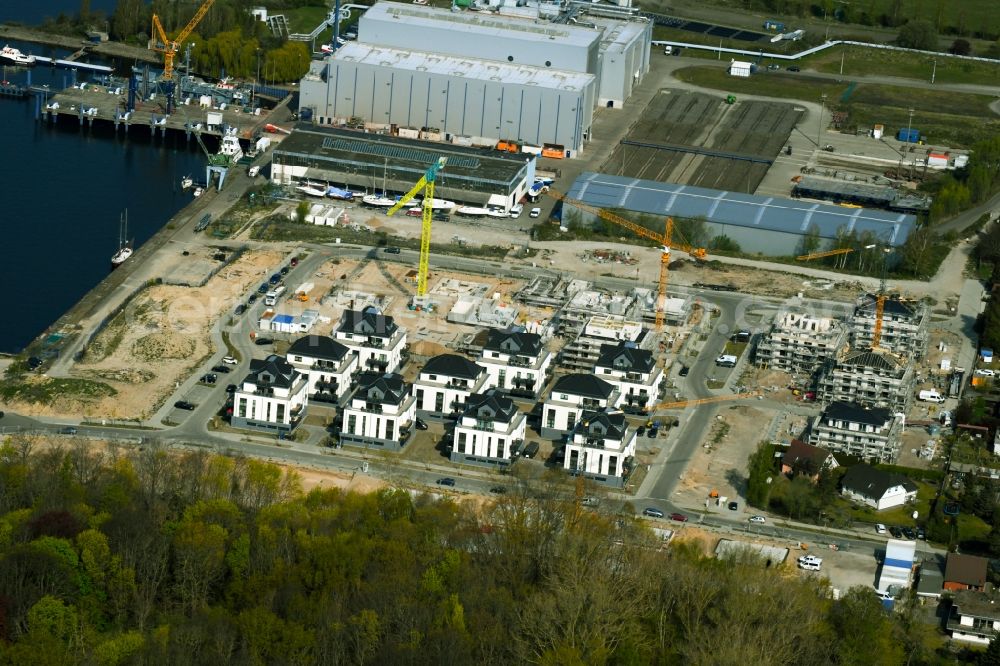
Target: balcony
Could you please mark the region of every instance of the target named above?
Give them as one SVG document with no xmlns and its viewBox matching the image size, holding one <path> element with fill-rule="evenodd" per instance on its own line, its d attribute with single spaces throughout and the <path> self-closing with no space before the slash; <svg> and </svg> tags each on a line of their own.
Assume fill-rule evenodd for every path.
<svg viewBox="0 0 1000 666">
<path fill-rule="evenodd" d="M 444 385 L 449 388 L 462 389 L 470 389 L 470 383 L 466 380 L 449 379 Z"/>
<path fill-rule="evenodd" d="M 383 405 L 379 403 L 375 403 L 367 402 L 361 407 L 356 407 L 356 409 L 360 409 L 362 411 L 374 413 L 383 413 L 384 409 Z"/>
<path fill-rule="evenodd" d="M 535 360 L 529 357 L 517 356 L 511 356 L 508 360 L 508 365 L 514 367 L 526 367 L 524 368 L 533 367 Z"/>
<path fill-rule="evenodd" d="M 529 390 L 534 390 L 536 382 L 535 378 L 529 377 L 515 377 L 512 381 L 512 387 Z"/>
<path fill-rule="evenodd" d="M 384 349 L 386 346 L 386 339 L 372 336 L 371 336 L 364 340 L 354 340 L 354 342 L 359 343 L 362 347 L 378 349 Z"/>
<path fill-rule="evenodd" d="M 386 360 L 384 361 L 373 358 L 369 358 L 365 363 L 365 367 L 370 370 L 376 370 L 379 372 L 386 372 L 388 365 L 388 361 Z"/>
<path fill-rule="evenodd" d="M 479 421 L 477 420 L 472 426 L 473 429 L 482 431 L 491 432 L 495 430 L 493 421 Z"/>
<path fill-rule="evenodd" d="M 601 401 L 593 399 L 588 398 L 584 398 L 579 405 L 585 409 L 590 409 L 597 410 L 602 409 Z"/>
</svg>

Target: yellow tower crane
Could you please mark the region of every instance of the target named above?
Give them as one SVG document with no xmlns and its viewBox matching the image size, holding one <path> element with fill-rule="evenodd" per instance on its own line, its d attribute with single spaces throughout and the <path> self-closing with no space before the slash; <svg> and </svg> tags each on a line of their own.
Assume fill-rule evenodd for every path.
<svg viewBox="0 0 1000 666">
<path fill-rule="evenodd" d="M 651 414 L 658 410 L 665 409 L 682 409 L 686 407 L 719 402 L 736 401 L 749 399 L 762 395 L 759 391 L 758 391 L 737 394 L 721 395 L 678 401 L 660 403 L 647 408 L 647 413 Z"/>
<path fill-rule="evenodd" d="M 429 268 L 429 255 L 433 212 L 434 190 L 436 175 L 446 166 L 447 157 L 440 157 L 434 164 L 429 167 L 422 178 L 387 211 L 387 215 L 391 216 L 412 199 L 418 192 L 423 191 L 422 210 L 422 228 L 417 281 L 417 291 L 414 300 L 414 305 L 418 310 L 427 306 L 427 280 Z"/>
<path fill-rule="evenodd" d="M 173 65 L 174 59 L 182 44 L 201 21 L 214 3 L 215 0 L 205 0 L 188 23 L 173 40 L 168 38 L 157 14 L 152 14 L 152 27 L 151 31 L 152 39 L 150 45 L 150 49 L 163 54 L 164 62 L 164 68 L 162 79 L 166 82 L 167 94 L 167 114 L 172 112 L 173 91 L 174 87 L 173 80 Z"/>
<path fill-rule="evenodd" d="M 665 224 L 663 233 L 659 234 L 629 220 L 604 209 L 597 208 L 576 200 L 571 199 L 560 193 L 552 190 L 547 190 L 548 195 L 601 218 L 630 230 L 637 235 L 653 240 L 661 246 L 660 269 L 658 287 L 658 294 L 655 323 L 657 331 L 661 331 L 665 315 L 666 297 L 670 257 L 670 250 L 674 249 L 685 252 L 699 261 L 704 261 L 707 255 L 704 248 L 695 248 L 686 243 L 676 242 L 672 239 L 673 231 L 673 220 L 669 217 L 665 218 Z"/>
</svg>

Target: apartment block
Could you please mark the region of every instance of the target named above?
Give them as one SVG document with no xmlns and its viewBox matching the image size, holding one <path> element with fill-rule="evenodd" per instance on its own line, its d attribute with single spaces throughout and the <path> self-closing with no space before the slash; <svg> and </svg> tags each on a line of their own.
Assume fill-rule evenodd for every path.
<svg viewBox="0 0 1000 666">
<path fill-rule="evenodd" d="M 520 331 L 491 329 L 478 359 L 477 363 L 485 368 L 490 377 L 491 384 L 500 390 L 516 396 L 532 398 L 538 397 L 551 370 L 552 354 L 544 348 L 541 335 Z"/>
<path fill-rule="evenodd" d="M 621 405 L 622 409 L 629 412 L 639 413 L 657 402 L 663 393 L 664 374 L 662 369 L 656 365 L 653 353 L 649 350 L 637 348 L 632 342 L 621 342 L 617 344 L 605 344 L 601 346 L 599 356 L 594 368 L 594 374 L 617 387 L 622 396 Z"/>
<path fill-rule="evenodd" d="M 347 393 L 350 388 L 352 375 L 358 370 L 358 358 L 348 347 L 327 336 L 309 335 L 298 339 L 291 345 L 286 354 L 286 361 L 299 372 L 308 378 L 307 393 L 311 401 L 333 403 L 338 403 Z"/>
<path fill-rule="evenodd" d="M 335 331 L 335 339 L 349 348 L 358 356 L 359 367 L 363 371 L 394 373 L 401 367 L 406 341 L 406 332 L 395 323 L 393 318 L 382 314 L 375 307 L 368 307 L 361 311 L 345 310 Z"/>
<path fill-rule="evenodd" d="M 464 410 L 466 401 L 471 394 L 484 392 L 491 387 L 490 377 L 485 368 L 461 356 L 453 354 L 442 354 L 429 359 L 420 372 L 418 378 L 413 384 L 413 391 L 417 404 L 417 410 L 423 415 L 449 416 L 459 414 Z"/>
<path fill-rule="evenodd" d="M 415 401 L 402 377 L 397 374 L 375 373 L 362 373 L 356 376 L 356 386 L 347 405 L 343 408 L 340 438 L 342 444 L 398 450 L 404 447 L 410 438 L 415 417 Z"/>
<path fill-rule="evenodd" d="M 525 414 L 519 411 L 511 399 L 493 389 L 483 394 L 472 394 L 466 402 L 464 411 L 456 424 L 454 432 L 454 443 L 450 458 L 453 462 L 485 464 L 503 466 L 511 464 L 513 456 L 524 441 L 527 420 Z"/>
<path fill-rule="evenodd" d="M 845 349 L 848 341 L 848 331 L 842 322 L 830 317 L 819 317 L 804 313 L 786 312 L 772 326 L 769 332 L 760 339 L 755 352 L 755 363 L 760 366 L 779 370 L 793 374 L 802 374 L 811 375 L 822 367 L 825 361 L 835 357 Z"/>
<path fill-rule="evenodd" d="M 629 427 L 623 412 L 584 411 L 569 437 L 565 447 L 563 468 L 574 474 L 580 474 L 597 481 L 615 487 L 622 487 L 633 466 L 636 447 L 636 432 Z"/>
<path fill-rule="evenodd" d="M 263 360 L 255 359 L 250 361 L 249 371 L 234 393 L 234 409 L 231 421 L 232 427 L 281 433 L 289 433 L 302 421 L 307 405 L 307 378 L 279 356 L 273 355 Z"/>
<path fill-rule="evenodd" d="M 591 374 L 568 374 L 556 380 L 543 406 L 541 429 L 541 436 L 548 439 L 559 439 L 573 431 L 583 412 L 616 409 L 621 401 L 621 394 L 616 386 Z"/>
<path fill-rule="evenodd" d="M 898 297 L 887 297 L 884 303 L 879 347 L 904 357 L 919 358 L 923 356 L 926 349 L 929 320 L 927 308 L 921 301 L 904 300 Z M 877 297 L 872 294 L 865 294 L 857 300 L 853 314 L 848 323 L 851 333 L 851 343 L 854 348 L 864 349 L 871 348 L 874 337 L 876 319 Z"/>
<path fill-rule="evenodd" d="M 905 360 L 889 353 L 873 350 L 851 350 L 842 354 L 840 358 L 828 360 L 824 365 L 817 383 L 817 400 L 827 404 L 837 401 L 856 403 L 866 407 L 880 407 L 894 411 L 905 411 L 911 402 L 914 373 L 912 366 Z"/>
<path fill-rule="evenodd" d="M 653 341 L 640 322 L 627 319 L 617 315 L 595 315 L 588 319 L 575 339 L 561 350 L 559 362 L 561 367 L 571 370 L 591 370 L 600 357 L 602 345 L 629 342 L 640 348 L 647 348 Z"/>
<path fill-rule="evenodd" d="M 831 451 L 844 453 L 867 460 L 882 463 L 895 463 L 899 453 L 903 422 L 902 418 L 883 408 L 866 408 L 854 403 L 837 401 L 828 405 L 821 415 L 815 417 L 809 428 L 808 443 Z"/>
</svg>

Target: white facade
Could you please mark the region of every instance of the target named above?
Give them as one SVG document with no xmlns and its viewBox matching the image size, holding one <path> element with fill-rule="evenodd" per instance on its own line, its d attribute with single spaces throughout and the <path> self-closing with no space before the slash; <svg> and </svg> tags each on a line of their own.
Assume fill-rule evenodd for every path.
<svg viewBox="0 0 1000 666">
<path fill-rule="evenodd" d="M 358 378 L 358 384 L 349 402 L 343 409 L 340 437 L 342 443 L 368 447 L 373 446 L 397 450 L 405 445 L 411 433 L 411 427 L 415 417 L 415 401 L 401 376 L 369 373 L 362 373 Z"/>
<path fill-rule="evenodd" d="M 289 432 L 303 419 L 307 403 L 307 378 L 278 356 L 272 356 L 263 361 L 257 360 L 251 361 L 250 371 L 235 393 L 232 421 L 233 427 L 272 431 L 282 433 Z"/>
<path fill-rule="evenodd" d="M 335 339 L 351 349 L 358 357 L 360 371 L 394 372 L 399 369 L 406 344 L 406 331 L 396 325 L 392 317 L 387 317 L 375 311 L 367 310 L 363 312 L 348 310 L 343 313 L 339 326 L 335 332 Z"/>
<path fill-rule="evenodd" d="M 908 491 L 903 485 L 896 485 L 887 489 L 884 494 L 877 498 L 869 496 L 862 492 L 857 492 L 847 488 L 842 489 L 842 495 L 852 500 L 869 506 L 877 510 L 881 510 L 903 505 L 916 499 L 916 491 Z"/>
<path fill-rule="evenodd" d="M 626 461 L 634 457 L 636 445 L 636 433 L 628 425 L 622 413 L 611 414 L 591 412 L 587 411 L 582 417 L 565 446 L 564 469 L 591 477 L 598 477 L 606 481 L 613 476 L 612 485 L 620 485 L 626 471 Z"/>
<path fill-rule="evenodd" d="M 536 334 L 492 330 L 480 356 L 476 362 L 485 368 L 490 378 L 490 385 L 511 394 L 527 397 L 537 397 L 544 386 L 552 362 L 552 354 L 543 347 L 540 336 Z"/>
<path fill-rule="evenodd" d="M 1000 633 L 1000 596 L 994 591 L 987 592 L 968 590 L 959 590 L 954 593 L 950 614 L 947 620 L 946 627 L 954 640 L 986 646 Z"/>
<path fill-rule="evenodd" d="M 326 402 L 337 402 L 345 396 L 350 387 L 351 378 L 359 368 L 357 355 L 353 353 L 345 346 L 326 336 L 306 336 L 294 342 L 286 354 L 286 361 L 307 378 L 307 393 L 311 399 Z"/>
<path fill-rule="evenodd" d="M 550 439 L 556 439 L 573 430 L 585 410 L 596 411 L 617 408 L 621 402 L 621 394 L 615 386 L 592 375 L 577 374 L 564 376 L 557 381 L 543 405 L 541 428 L 541 436 Z"/>
<path fill-rule="evenodd" d="M 490 379 L 486 369 L 462 357 L 452 354 L 445 354 L 430 359 L 422 370 L 413 385 L 413 391 L 417 404 L 417 409 L 427 414 L 446 415 L 455 414 L 464 410 L 467 399 L 474 393 L 482 393 L 491 388 Z"/>
<path fill-rule="evenodd" d="M 846 453 L 859 458 L 886 463 L 895 462 L 899 454 L 903 424 L 901 417 L 884 409 L 865 409 L 849 403 L 834 402 L 820 415 L 815 417 L 810 427 L 808 443 L 835 452 Z"/>
<path fill-rule="evenodd" d="M 470 397 L 467 408 L 457 423 L 454 432 L 454 442 L 451 460 L 457 462 L 489 462 L 506 463 L 511 460 L 515 447 L 524 441 L 527 421 L 526 416 L 517 410 L 510 399 L 492 392 L 486 395 L 474 395 Z"/>
<path fill-rule="evenodd" d="M 662 392 L 664 377 L 663 369 L 656 365 L 651 351 L 620 345 L 604 345 L 601 349 L 601 354 L 594 368 L 594 374 L 617 387 L 622 397 L 621 405 L 625 410 L 640 411 L 656 403 Z"/>
</svg>

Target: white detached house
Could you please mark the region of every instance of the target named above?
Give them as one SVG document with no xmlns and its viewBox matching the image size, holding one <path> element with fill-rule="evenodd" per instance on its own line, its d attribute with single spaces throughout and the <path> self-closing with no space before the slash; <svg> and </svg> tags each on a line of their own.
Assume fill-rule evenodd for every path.
<svg viewBox="0 0 1000 666">
<path fill-rule="evenodd" d="M 509 465 L 515 452 L 524 441 L 527 417 L 518 410 L 512 400 L 493 389 L 484 394 L 473 394 L 467 399 L 464 411 L 455 426 L 453 450 L 450 457 L 453 462 L 499 465 Z"/>
<path fill-rule="evenodd" d="M 368 447 L 373 446 L 397 451 L 405 446 L 411 434 L 411 427 L 415 417 L 415 401 L 400 374 L 360 373 L 356 379 L 356 387 L 347 405 L 343 408 L 340 438 L 342 444 Z"/>
<path fill-rule="evenodd" d="M 591 374 L 580 373 L 562 376 L 556 381 L 543 405 L 541 428 L 541 436 L 547 439 L 560 439 L 573 430 L 583 411 L 596 411 L 614 409 L 620 405 L 621 395 L 616 386 Z"/>
<path fill-rule="evenodd" d="M 402 357 L 406 342 L 406 332 L 395 323 L 393 318 L 383 315 L 376 308 L 370 307 L 362 311 L 345 310 L 335 332 L 335 339 L 346 346 L 357 355 L 360 370 L 376 372 L 396 372 L 402 364 Z"/>
<path fill-rule="evenodd" d="M 585 411 L 577 423 L 565 447 L 564 468 L 573 474 L 581 474 L 605 484 L 621 488 L 632 467 L 636 446 L 636 432 L 630 428 L 623 412 Z"/>
<path fill-rule="evenodd" d="M 476 361 L 485 368 L 490 376 L 493 386 L 512 395 L 533 398 L 538 396 L 544 385 L 551 365 L 552 354 L 543 347 L 541 335 L 519 331 L 491 329 L 481 355 Z"/>
<path fill-rule="evenodd" d="M 251 359 L 248 373 L 234 393 L 234 404 L 231 422 L 232 427 L 282 433 L 288 433 L 296 427 L 304 416 L 307 404 L 307 378 L 279 356 L 271 355 L 266 360 Z"/>
<path fill-rule="evenodd" d="M 594 374 L 616 386 L 622 395 L 622 408 L 626 411 L 640 413 L 660 398 L 663 390 L 664 373 L 660 367 L 656 366 L 653 354 L 650 350 L 638 348 L 634 342 L 623 342 L 616 344 L 601 344 L 599 357 L 594 368 Z"/>
<path fill-rule="evenodd" d="M 307 377 L 307 390 L 310 400 L 318 402 L 337 403 L 346 395 L 350 387 L 352 375 L 358 370 L 358 358 L 348 347 L 327 336 L 310 335 L 298 339 L 291 345 L 286 354 L 286 361 L 299 372 Z"/>
<path fill-rule="evenodd" d="M 841 480 L 841 491 L 843 496 L 879 510 L 900 506 L 908 502 L 915 501 L 918 489 L 914 482 L 900 474 L 879 470 L 866 464 L 858 464 L 848 469 Z"/>
<path fill-rule="evenodd" d="M 413 386 L 418 411 L 423 415 L 449 416 L 461 413 L 470 394 L 485 392 L 491 385 L 490 378 L 485 368 L 461 356 L 453 354 L 444 354 L 429 359 L 420 372 Z"/>
</svg>

